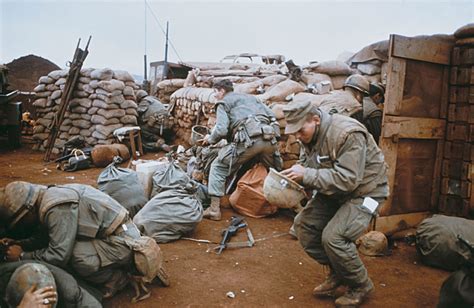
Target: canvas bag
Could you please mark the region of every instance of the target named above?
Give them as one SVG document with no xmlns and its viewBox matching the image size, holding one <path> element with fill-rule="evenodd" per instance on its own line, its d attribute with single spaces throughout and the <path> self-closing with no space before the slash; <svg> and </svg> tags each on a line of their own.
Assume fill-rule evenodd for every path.
<svg viewBox="0 0 474 308">
<path fill-rule="evenodd" d="M 232 207 L 240 214 L 256 218 L 261 218 L 275 213 L 278 209 L 278 207 L 269 204 L 266 200 L 263 194 L 263 183 L 268 173 L 265 167 L 261 164 L 256 164 L 253 168 L 247 171 L 241 178 L 237 184 L 237 188 L 231 195 L 229 200 Z"/>
<path fill-rule="evenodd" d="M 464 257 L 469 255 L 468 249 L 457 240 L 458 234 L 471 243 L 474 243 L 474 221 L 458 217 L 453 217 L 441 215 L 433 215 L 435 216 L 423 220 L 416 230 L 416 244 L 418 253 L 425 264 L 432 266 L 441 268 L 452 271 L 458 269 L 460 265 L 464 263 Z"/>
<path fill-rule="evenodd" d="M 97 179 L 98 189 L 103 192 L 109 195 L 113 198 L 129 211 L 129 215 L 131 218 L 147 203 L 148 199 L 135 171 L 128 169 L 115 166 L 121 162 L 120 157 L 115 157 L 113 162 L 102 171 Z"/>
<path fill-rule="evenodd" d="M 176 163 L 171 162 L 167 166 L 157 169 L 153 177 L 152 199 L 137 213 L 133 220 L 141 232 L 146 235 L 151 237 L 156 241 L 160 243 L 165 243 L 179 238 L 194 231 L 198 223 L 202 220 L 203 212 L 202 205 L 195 193 L 197 188 L 186 173 L 176 165 Z"/>
</svg>

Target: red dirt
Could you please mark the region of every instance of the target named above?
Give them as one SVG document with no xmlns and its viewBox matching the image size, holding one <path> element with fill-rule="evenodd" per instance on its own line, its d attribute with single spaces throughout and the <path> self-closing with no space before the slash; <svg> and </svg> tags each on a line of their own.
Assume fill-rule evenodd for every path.
<svg viewBox="0 0 474 308">
<path fill-rule="evenodd" d="M 311 306 L 334 307 L 332 299 L 316 299 L 311 294 L 313 287 L 325 277 L 324 268 L 306 255 L 298 242 L 288 235 L 258 241 L 255 247 L 227 250 L 220 256 L 207 251 L 211 245 L 182 240 L 160 245 L 164 252 L 166 265 L 172 279 L 170 287 L 152 286 L 152 297 L 133 306 L 130 302 L 133 292 L 126 290 L 105 302 L 105 307 L 148 307 L 159 305 L 164 307 L 237 306 L 249 307 L 262 306 L 307 307 Z M 391 256 L 383 257 L 363 257 L 376 289 L 363 307 L 433 307 L 437 304 L 439 288 L 450 273 L 420 264 L 417 258 L 415 248 L 398 241 Z M 93 169 L 71 173 L 55 170 L 53 165 L 47 166 L 51 172 L 43 171 L 42 153 L 22 149 L 17 151 L 0 154 L 0 185 L 2 186 L 12 181 L 21 180 L 47 184 L 75 182 L 94 185 L 101 169 Z M 256 240 L 286 233 L 293 222 L 288 212 L 281 212 L 271 217 L 262 219 L 246 218 Z M 228 219 L 235 213 L 230 209 L 224 209 L 222 222 L 203 220 L 191 237 L 216 241 L 220 241 L 220 232 L 228 223 Z M 242 241 L 246 239 L 244 232 L 240 231 L 239 235 L 231 241 Z M 233 300 L 225 295 L 231 290 L 236 295 Z M 144 157 L 150 159 L 155 155 L 149 154 Z"/>
</svg>

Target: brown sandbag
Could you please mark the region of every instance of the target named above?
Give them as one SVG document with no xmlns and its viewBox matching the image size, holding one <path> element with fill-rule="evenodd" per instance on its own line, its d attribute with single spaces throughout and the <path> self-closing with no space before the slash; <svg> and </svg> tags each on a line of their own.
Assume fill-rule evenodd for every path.
<svg viewBox="0 0 474 308">
<path fill-rule="evenodd" d="M 123 144 L 113 144 L 109 145 L 95 145 L 91 153 L 92 163 L 97 167 L 104 167 L 110 164 L 115 156 L 119 156 L 125 161 L 130 159 L 130 154 L 127 146 Z"/>
<path fill-rule="evenodd" d="M 458 39 L 472 37 L 474 37 L 474 23 L 470 23 L 458 29 L 454 32 L 454 36 Z"/>
<path fill-rule="evenodd" d="M 256 164 L 253 168 L 247 171 L 238 182 L 236 190 L 231 195 L 229 201 L 234 210 L 243 215 L 256 218 L 261 218 L 275 213 L 278 209 L 278 207 L 269 204 L 266 200 L 263 194 L 263 183 L 268 173 L 265 167 L 261 164 Z"/>
</svg>

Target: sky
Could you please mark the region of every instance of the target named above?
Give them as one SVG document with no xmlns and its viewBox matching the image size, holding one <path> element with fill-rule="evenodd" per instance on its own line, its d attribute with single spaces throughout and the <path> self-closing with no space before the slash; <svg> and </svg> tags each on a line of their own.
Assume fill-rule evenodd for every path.
<svg viewBox="0 0 474 308">
<path fill-rule="evenodd" d="M 300 65 L 313 61 L 333 60 L 344 51 L 355 52 L 372 43 L 389 38 L 390 33 L 410 36 L 441 33 L 450 34 L 463 25 L 474 22 L 474 0 L 428 1 L 289 1 L 236 1 L 226 0 L 202 1 L 104 0 L 100 1 L 94 0 L 0 0 L 0 63 L 7 63 L 17 58 L 30 54 L 41 56 L 62 67 L 72 59 L 77 42 L 81 37 L 83 47 L 88 37 L 92 35 L 89 51 L 84 67 L 123 69 L 138 75 L 143 75 L 144 67 L 143 57 L 146 52 L 149 61 L 164 60 L 165 38 L 163 30 L 169 20 L 171 43 L 168 60 L 173 62 L 184 61 L 217 62 L 227 55 L 248 52 L 263 54 L 280 54 Z"/>
</svg>

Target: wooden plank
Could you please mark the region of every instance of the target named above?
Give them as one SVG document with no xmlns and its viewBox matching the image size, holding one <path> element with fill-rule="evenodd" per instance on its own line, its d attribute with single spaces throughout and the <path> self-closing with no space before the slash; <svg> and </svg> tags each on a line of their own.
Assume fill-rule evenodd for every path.
<svg viewBox="0 0 474 308">
<path fill-rule="evenodd" d="M 438 209 L 438 205 L 440 192 L 440 178 L 441 168 L 443 160 L 442 160 L 444 148 L 444 145 L 445 141 L 443 140 L 439 140 L 437 146 L 436 159 L 433 174 L 432 188 L 431 199 L 431 210 L 435 210 Z"/>
<path fill-rule="evenodd" d="M 445 132 L 446 121 L 442 119 L 422 118 L 399 117 L 389 116 L 384 117 L 384 127 L 387 126 L 387 129 L 383 131 L 383 137 L 395 139 L 400 138 L 431 139 L 444 139 L 446 131 Z"/>
<path fill-rule="evenodd" d="M 440 104 L 440 118 L 445 119 L 446 119 L 447 115 L 447 111 L 449 100 L 449 87 L 448 83 L 450 71 L 448 66 L 444 68 L 443 74 L 442 91 Z"/>
<path fill-rule="evenodd" d="M 388 165 L 388 169 L 387 174 L 390 192 L 391 192 L 389 197 L 382 207 L 379 211 L 380 215 L 384 216 L 389 215 L 391 209 L 393 198 L 393 192 L 395 180 L 396 166 L 397 162 L 398 148 L 398 143 L 390 139 L 385 138 L 381 138 L 380 143 L 380 147 L 384 155 L 385 161 Z"/>
<path fill-rule="evenodd" d="M 404 214 L 381 217 L 376 217 L 375 230 L 379 231 L 387 235 L 390 235 L 403 230 L 415 227 L 422 221 L 427 217 L 431 216 L 431 212 L 418 212 L 414 213 Z"/>
<path fill-rule="evenodd" d="M 406 66 L 406 60 L 392 57 L 389 58 L 388 71 L 386 93 L 386 99 L 384 109 L 384 113 L 391 115 L 399 115 L 401 108 L 401 103 L 403 96 L 403 92 L 405 80 Z"/>
<path fill-rule="evenodd" d="M 390 55 L 394 57 L 398 57 L 446 65 L 450 65 L 451 51 L 454 45 L 452 42 L 434 37 L 430 36 L 422 37 L 406 37 L 399 35 L 391 35 L 391 40 L 395 41 L 391 46 Z"/>
</svg>

